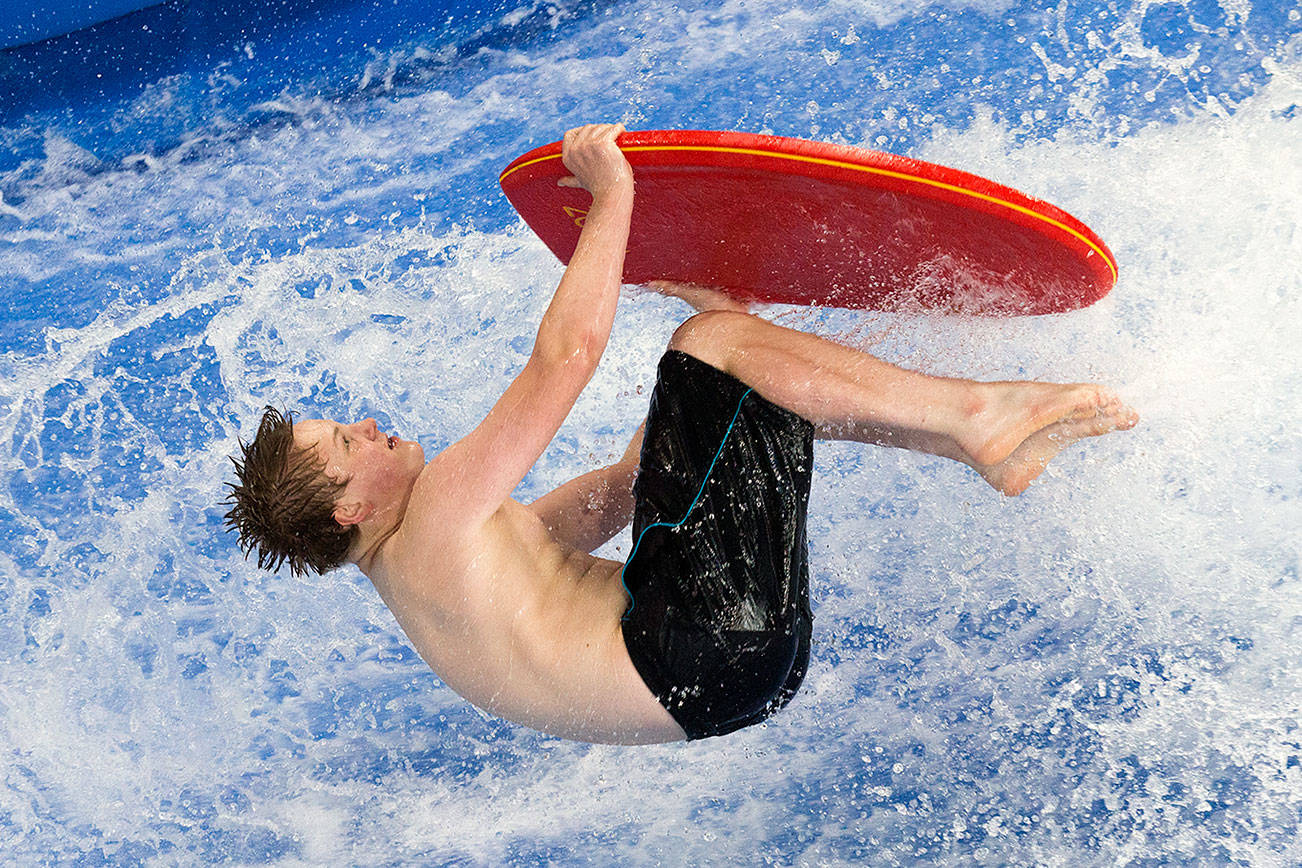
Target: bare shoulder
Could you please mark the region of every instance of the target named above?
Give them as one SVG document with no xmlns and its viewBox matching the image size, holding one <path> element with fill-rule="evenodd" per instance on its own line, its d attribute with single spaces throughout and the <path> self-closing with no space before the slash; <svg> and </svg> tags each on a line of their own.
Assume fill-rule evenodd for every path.
<svg viewBox="0 0 1302 868">
<path fill-rule="evenodd" d="M 478 570 L 488 560 L 494 560 L 492 552 L 498 548 L 487 540 L 484 529 L 467 520 L 456 508 L 456 495 L 435 478 L 423 477 L 414 488 L 402 522 L 367 575 L 419 653 L 441 675 L 450 662 L 444 649 L 451 647 L 442 639 L 451 634 L 462 636 L 481 619 L 483 587 Z"/>
<path fill-rule="evenodd" d="M 464 508 L 472 493 L 476 476 L 457 466 L 455 453 L 444 451 L 427 463 L 412 488 L 399 529 L 391 541 L 388 571 L 394 580 L 415 589 L 435 586 L 446 589 L 463 581 L 475 559 L 486 547 L 485 538 L 488 522 L 479 513 Z"/>
<path fill-rule="evenodd" d="M 404 517 L 404 525 L 428 527 L 454 536 L 472 523 L 463 507 L 477 483 L 476 476 L 458 454 L 457 443 L 433 457 L 421 472 L 413 486 Z"/>
<path fill-rule="evenodd" d="M 496 561 L 507 554 L 500 549 L 511 549 L 523 540 L 526 548 L 533 548 L 539 541 L 533 538 L 538 534 L 546 534 L 545 527 L 532 510 L 509 497 L 495 498 L 490 508 L 484 509 L 482 482 L 469 450 L 461 450 L 454 444 L 428 462 L 413 486 L 399 533 L 401 538 L 395 552 L 422 565 L 425 570 L 438 569 L 448 580 L 471 570 L 471 562 Z"/>
</svg>

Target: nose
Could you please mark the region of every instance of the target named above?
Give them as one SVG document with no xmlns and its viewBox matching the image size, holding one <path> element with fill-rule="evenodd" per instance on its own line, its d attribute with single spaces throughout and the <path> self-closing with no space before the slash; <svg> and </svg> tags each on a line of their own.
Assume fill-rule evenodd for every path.
<svg viewBox="0 0 1302 868">
<path fill-rule="evenodd" d="M 373 418 L 366 418 L 358 423 L 363 434 L 370 439 L 375 439 L 378 435 L 378 426 L 376 422 Z"/>
</svg>

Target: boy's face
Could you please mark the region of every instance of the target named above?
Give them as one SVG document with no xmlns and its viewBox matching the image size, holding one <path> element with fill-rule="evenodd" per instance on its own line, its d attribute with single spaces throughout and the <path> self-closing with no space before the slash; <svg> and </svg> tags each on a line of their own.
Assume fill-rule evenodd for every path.
<svg viewBox="0 0 1302 868">
<path fill-rule="evenodd" d="M 346 485 L 336 500 L 337 505 L 360 504 L 367 508 L 363 511 L 403 508 L 414 484 L 425 464 L 424 453 L 419 443 L 380 433 L 374 420 L 369 418 L 350 424 L 315 419 L 299 421 L 294 426 L 294 440 L 297 447 L 310 449 L 323 464 L 327 479 Z M 336 518 L 343 524 L 352 524 L 337 509 Z"/>
</svg>

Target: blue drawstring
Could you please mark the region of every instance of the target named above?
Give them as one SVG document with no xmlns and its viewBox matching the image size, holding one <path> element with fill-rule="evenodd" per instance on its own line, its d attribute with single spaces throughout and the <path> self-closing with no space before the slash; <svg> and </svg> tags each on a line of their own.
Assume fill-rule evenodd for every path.
<svg viewBox="0 0 1302 868">
<path fill-rule="evenodd" d="M 657 527 L 664 527 L 675 528 L 681 526 L 687 519 L 701 497 L 715 465 L 722 452 L 728 437 L 739 415 L 742 403 L 753 390 L 748 387 L 739 400 L 737 407 L 696 495 L 681 519 L 677 523 L 657 522 L 646 526 L 640 534 L 632 552 L 621 569 L 620 576 L 620 581 L 629 599 L 629 605 L 621 620 L 626 622 L 635 606 L 634 596 L 624 580 L 624 573 L 628 565 L 635 556 L 647 531 Z"/>
</svg>

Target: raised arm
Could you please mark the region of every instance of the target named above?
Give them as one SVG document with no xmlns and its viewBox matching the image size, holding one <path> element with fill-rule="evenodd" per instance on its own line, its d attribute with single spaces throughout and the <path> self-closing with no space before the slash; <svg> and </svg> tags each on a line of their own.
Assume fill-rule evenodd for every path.
<svg viewBox="0 0 1302 868">
<path fill-rule="evenodd" d="M 633 185 L 631 169 L 615 143 L 623 125 L 590 125 L 566 132 L 563 144 L 563 162 L 573 174 L 558 183 L 587 189 L 594 196 L 575 250 L 539 329 L 533 352 L 565 359 L 578 349 L 590 360 L 593 370 L 604 351 L 614 321 L 633 204 Z"/>
<path fill-rule="evenodd" d="M 439 504 L 447 506 L 459 524 L 474 524 L 493 515 L 548 445 L 597 367 L 612 328 L 618 298 L 633 202 L 632 171 L 616 144 L 622 125 L 590 125 L 566 133 L 562 158 L 573 175 L 561 183 L 586 188 L 594 197 L 576 249 L 540 325 L 530 359 L 480 425 L 428 464 L 413 494 L 412 509 L 439 512 Z"/>
</svg>

